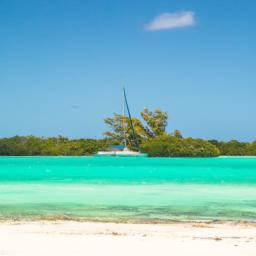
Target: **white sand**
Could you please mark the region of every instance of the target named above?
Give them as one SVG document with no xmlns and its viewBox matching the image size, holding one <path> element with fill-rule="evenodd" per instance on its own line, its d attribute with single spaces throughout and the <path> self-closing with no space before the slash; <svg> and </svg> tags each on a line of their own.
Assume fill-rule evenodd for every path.
<svg viewBox="0 0 256 256">
<path fill-rule="evenodd" d="M 61 222 L 24 222 L 0 223 L 0 255 L 17 256 L 49 256 L 53 255 L 68 256 L 84 256 L 103 255 L 120 256 L 127 255 L 131 256 L 136 255 L 171 255 L 178 256 L 185 255 L 208 256 L 256 256 L 256 226 L 248 224 L 236 224 L 232 223 L 218 224 L 183 223 L 171 224 L 125 224 L 60 221 Z"/>
</svg>

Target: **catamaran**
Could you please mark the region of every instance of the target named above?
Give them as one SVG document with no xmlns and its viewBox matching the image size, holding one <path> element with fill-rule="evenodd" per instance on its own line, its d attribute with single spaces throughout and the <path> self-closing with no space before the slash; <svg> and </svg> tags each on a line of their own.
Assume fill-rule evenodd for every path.
<svg viewBox="0 0 256 256">
<path fill-rule="evenodd" d="M 132 120 L 129 107 L 128 104 L 125 88 L 123 88 L 123 117 L 127 117 L 126 116 L 126 111 L 124 110 L 127 110 L 127 112 L 129 120 L 129 124 L 132 131 L 132 135 L 135 143 L 136 151 L 134 150 L 130 150 L 127 146 L 126 131 L 125 126 L 126 126 L 125 122 L 125 118 L 123 118 L 122 124 L 123 132 L 123 145 L 114 145 L 110 146 L 108 150 L 102 151 L 98 151 L 96 155 L 99 156 L 147 156 L 147 154 L 141 153 L 139 150 L 139 145 Z"/>
</svg>

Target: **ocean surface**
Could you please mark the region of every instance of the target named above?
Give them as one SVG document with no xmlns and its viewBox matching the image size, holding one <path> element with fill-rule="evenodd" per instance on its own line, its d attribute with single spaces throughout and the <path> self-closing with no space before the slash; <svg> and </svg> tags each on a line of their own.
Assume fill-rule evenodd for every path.
<svg viewBox="0 0 256 256">
<path fill-rule="evenodd" d="M 19 219 L 73 219 L 111 221 L 129 221 L 134 222 L 155 221 L 166 222 L 174 220 L 243 220 L 256 221 L 256 158 L 156 158 L 96 157 L 0 157 L 0 220 Z"/>
</svg>

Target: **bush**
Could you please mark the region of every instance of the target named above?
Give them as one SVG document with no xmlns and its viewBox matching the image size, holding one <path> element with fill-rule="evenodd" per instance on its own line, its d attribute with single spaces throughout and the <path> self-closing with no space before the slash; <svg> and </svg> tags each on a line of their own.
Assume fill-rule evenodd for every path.
<svg viewBox="0 0 256 256">
<path fill-rule="evenodd" d="M 210 140 L 209 142 L 216 146 L 219 150 L 221 155 L 232 156 L 243 156 L 256 155 L 256 149 L 255 145 L 256 145 L 253 141 L 253 143 L 240 142 L 235 140 L 232 140 L 227 142 L 214 140 Z"/>
<path fill-rule="evenodd" d="M 152 157 L 214 157 L 218 156 L 220 152 L 219 152 L 218 148 L 209 142 L 200 139 L 186 138 L 185 139 L 169 135 L 162 135 L 144 142 L 141 147 L 141 151 L 147 154 Z"/>
<path fill-rule="evenodd" d="M 0 139 L 0 155 L 5 156 L 41 156 L 59 156 L 57 155 L 66 156 L 72 156 L 91 155 L 96 153 L 97 151 L 106 149 L 110 143 L 109 141 L 105 140 L 84 139 L 70 140 L 67 138 L 60 136 L 58 137 L 46 138 L 31 136 L 17 136 L 10 138 L 6 138 Z"/>
</svg>

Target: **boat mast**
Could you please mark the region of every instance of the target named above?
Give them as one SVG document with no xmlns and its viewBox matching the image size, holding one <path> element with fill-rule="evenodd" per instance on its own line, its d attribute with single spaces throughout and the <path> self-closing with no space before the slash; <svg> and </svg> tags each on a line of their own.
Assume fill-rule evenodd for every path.
<svg viewBox="0 0 256 256">
<path fill-rule="evenodd" d="M 135 141 L 135 145 L 138 150 L 139 150 L 139 146 L 137 138 L 135 132 L 131 116 L 129 108 L 127 99 L 125 89 L 123 86 L 123 90 L 124 100 L 128 114 L 130 124 L 132 131 L 133 136 Z"/>
<path fill-rule="evenodd" d="M 123 103 L 122 101 L 123 109 L 122 123 L 123 133 L 123 143 L 125 148 L 127 148 L 126 134 L 125 127 L 126 129 L 125 122 L 125 95 L 123 94 Z M 124 92 L 124 86 L 123 88 L 123 92 Z"/>
</svg>

